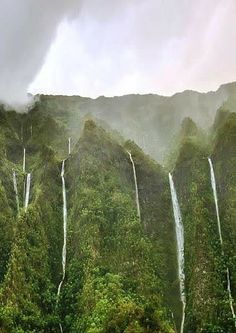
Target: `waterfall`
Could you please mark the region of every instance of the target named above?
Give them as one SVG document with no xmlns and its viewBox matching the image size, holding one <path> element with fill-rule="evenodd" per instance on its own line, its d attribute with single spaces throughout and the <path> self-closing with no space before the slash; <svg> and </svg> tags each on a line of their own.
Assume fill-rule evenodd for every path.
<svg viewBox="0 0 236 333">
<path fill-rule="evenodd" d="M 140 220 L 141 218 L 140 210 L 139 197 L 138 189 L 137 180 L 136 171 L 135 166 L 131 153 L 128 151 L 126 152 L 129 154 L 130 160 L 132 164 L 133 169 L 133 173 L 135 186 L 136 199 L 137 213 Z"/>
<path fill-rule="evenodd" d="M 214 199 L 216 212 L 218 228 L 219 235 L 221 246 L 223 243 L 221 228 L 220 218 L 219 215 L 218 200 L 216 187 L 216 183 L 214 171 L 212 162 L 210 158 L 208 158 L 209 165 L 210 167 L 211 183 Z"/>
<path fill-rule="evenodd" d="M 227 268 L 226 272 L 227 274 L 227 286 L 229 301 L 231 311 L 233 319 L 234 319 L 235 323 L 235 328 L 236 326 L 236 317 L 233 305 L 233 299 L 231 289 L 230 274 L 228 267 Z"/>
<path fill-rule="evenodd" d="M 30 189 L 31 179 L 31 174 L 29 173 L 27 174 L 26 183 L 26 187 L 25 202 L 25 211 L 27 210 L 29 202 Z"/>
<path fill-rule="evenodd" d="M 21 141 L 23 144 L 23 124 L 21 124 Z"/>
<path fill-rule="evenodd" d="M 182 316 L 181 327 L 180 332 L 183 333 L 185 317 L 186 298 L 185 291 L 185 283 L 184 262 L 184 232 L 181 214 L 179 205 L 177 195 L 175 188 L 173 179 L 171 173 L 169 173 L 169 181 L 171 193 L 172 203 L 175 223 L 176 239 L 177 243 L 177 247 L 178 257 L 177 255 L 178 263 L 178 272 L 180 288 L 180 297 L 182 304 L 183 308 L 182 309 Z"/>
<path fill-rule="evenodd" d="M 216 214 L 217 220 L 219 237 L 222 250 L 222 255 L 224 254 L 223 247 L 223 241 L 221 229 L 221 223 L 219 215 L 218 199 L 216 185 L 215 175 L 213 165 L 210 157 L 208 160 L 210 168 L 211 181 L 211 185 L 213 193 L 215 205 Z M 227 288 L 229 300 L 230 308 L 232 315 L 233 318 L 235 322 L 235 328 L 236 326 L 236 317 L 233 305 L 233 301 L 231 289 L 230 274 L 228 267 L 226 271 L 227 277 Z"/>
<path fill-rule="evenodd" d="M 65 164 L 65 160 L 63 160 L 62 163 L 61 175 L 62 183 L 63 204 L 63 231 L 64 235 L 63 240 L 62 259 L 62 272 L 63 270 L 62 278 L 59 284 L 57 294 L 57 301 L 59 300 L 60 292 L 61 292 L 61 288 L 65 278 L 66 264 L 66 252 L 67 232 L 67 208 L 66 193 L 65 180 L 64 176 Z M 61 333 L 63 333 L 63 329 L 61 324 L 59 323 Z"/>
<path fill-rule="evenodd" d="M 71 138 L 69 138 L 68 141 L 68 153 L 70 156 L 71 152 Z"/>
<path fill-rule="evenodd" d="M 62 184 L 63 202 L 63 227 L 64 237 L 62 253 L 62 268 L 63 272 L 62 279 L 58 287 L 58 291 L 57 293 L 58 297 L 60 295 L 61 287 L 65 277 L 66 259 L 66 250 L 67 232 L 67 211 L 66 194 L 65 181 L 64 174 L 65 164 L 65 160 L 63 160 L 62 165 L 61 174 Z"/>
<path fill-rule="evenodd" d="M 19 199 L 18 194 L 17 183 L 16 174 L 14 170 L 13 172 L 13 182 L 14 190 L 16 198 L 16 203 L 18 214 L 19 212 Z"/>
<path fill-rule="evenodd" d="M 26 150 L 24 147 L 23 152 L 23 173 L 25 173 L 26 165 Z"/>
</svg>

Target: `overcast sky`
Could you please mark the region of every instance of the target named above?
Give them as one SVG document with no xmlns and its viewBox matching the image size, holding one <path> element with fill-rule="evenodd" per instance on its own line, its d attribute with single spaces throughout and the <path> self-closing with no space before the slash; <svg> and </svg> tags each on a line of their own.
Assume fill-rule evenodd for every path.
<svg viewBox="0 0 236 333">
<path fill-rule="evenodd" d="M 132 93 L 157 93 L 167 95 L 187 89 L 203 91 L 215 90 L 222 83 L 236 80 L 236 25 L 235 21 L 236 7 L 235 0 L 83 0 L 0 0 L 0 99 L 13 103 L 23 101 L 27 91 L 34 93 L 63 94 L 74 94 L 95 97 L 101 95 L 111 96 Z"/>
</svg>

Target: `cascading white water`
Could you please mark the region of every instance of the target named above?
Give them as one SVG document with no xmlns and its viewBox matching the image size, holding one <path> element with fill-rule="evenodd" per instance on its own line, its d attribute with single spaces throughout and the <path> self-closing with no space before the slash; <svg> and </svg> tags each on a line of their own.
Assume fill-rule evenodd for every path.
<svg viewBox="0 0 236 333">
<path fill-rule="evenodd" d="M 186 299 L 185 290 L 185 282 L 184 263 L 185 265 L 184 256 L 184 231 L 181 214 L 179 205 L 177 195 L 175 188 L 173 179 L 171 173 L 169 173 L 169 181 L 171 193 L 172 203 L 175 223 L 176 239 L 177 243 L 178 263 L 178 272 L 180 288 L 180 297 L 182 304 L 182 314 L 181 327 L 180 332 L 183 333 L 184 328 L 185 316 Z"/>
<path fill-rule="evenodd" d="M 26 183 L 26 190 L 25 199 L 25 203 L 24 208 L 25 206 L 25 211 L 27 210 L 29 202 L 30 189 L 31 179 L 31 174 L 29 173 L 27 174 Z"/>
<path fill-rule="evenodd" d="M 22 165 L 23 169 L 23 173 L 25 173 L 26 167 L 26 150 L 24 147 L 23 152 L 23 167 Z"/>
<path fill-rule="evenodd" d="M 57 295 L 59 300 L 60 291 L 61 293 L 61 288 L 65 278 L 66 266 L 66 257 L 67 229 L 67 208 L 66 193 L 65 180 L 64 176 L 65 166 L 65 160 L 63 160 L 62 163 L 61 175 L 62 183 L 63 203 L 63 229 L 64 235 L 63 240 L 62 259 L 62 269 L 63 273 L 62 278 L 58 287 Z M 63 333 L 62 325 L 60 324 L 59 324 L 61 332 Z"/>
<path fill-rule="evenodd" d="M 135 165 L 131 154 L 128 150 L 127 153 L 129 154 L 130 160 L 132 164 L 133 170 L 134 181 L 135 185 L 136 201 L 137 210 L 137 214 L 139 218 L 140 219 L 141 219 L 140 208 L 139 197 L 137 181 L 136 170 Z"/>
<path fill-rule="evenodd" d="M 212 162 L 210 158 L 208 158 L 209 165 L 210 167 L 211 183 L 214 199 L 216 212 L 218 228 L 219 235 L 221 246 L 223 243 L 221 228 L 220 218 L 219 215 L 218 200 L 216 186 L 216 182 L 215 177 L 214 170 Z"/>
<path fill-rule="evenodd" d="M 17 183 L 16 174 L 14 170 L 13 172 L 13 182 L 14 190 L 16 198 L 16 203 L 18 214 L 19 212 L 19 199 L 18 192 Z"/>
<path fill-rule="evenodd" d="M 221 223 L 219 213 L 218 200 L 216 184 L 215 175 L 213 165 L 211 158 L 208 158 L 208 160 L 210 168 L 211 181 L 211 185 L 213 193 L 215 205 L 216 214 L 217 218 L 218 229 L 219 237 L 222 249 L 222 254 L 224 254 L 223 247 L 223 239 L 221 229 Z M 233 305 L 233 301 L 231 289 L 230 274 L 228 267 L 226 271 L 227 279 L 227 286 L 229 301 L 232 316 L 235 322 L 235 328 L 236 326 L 236 317 Z"/>
<path fill-rule="evenodd" d="M 69 138 L 68 141 L 68 153 L 70 156 L 71 152 L 71 138 Z"/>
<path fill-rule="evenodd" d="M 233 318 L 235 322 L 234 323 L 236 328 L 236 317 L 233 304 L 233 299 L 231 289 L 230 274 L 228 267 L 227 268 L 227 272 L 226 270 L 227 276 L 227 286 L 229 301 L 231 311 L 232 315 Z"/>
</svg>

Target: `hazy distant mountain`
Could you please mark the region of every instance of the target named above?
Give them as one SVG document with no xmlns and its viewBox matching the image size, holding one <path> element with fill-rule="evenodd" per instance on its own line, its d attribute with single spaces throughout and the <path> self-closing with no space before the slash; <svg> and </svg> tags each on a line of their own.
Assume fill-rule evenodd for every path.
<svg viewBox="0 0 236 333">
<path fill-rule="evenodd" d="M 169 97 L 152 94 L 142 95 L 129 95 L 118 97 L 106 97 L 102 96 L 94 99 L 77 96 L 62 96 L 40 95 L 40 102 L 38 106 L 43 112 L 55 115 L 58 118 L 66 121 L 70 129 L 78 134 L 78 130 L 81 130 L 84 118 L 89 117 L 99 119 L 106 122 L 111 127 L 119 131 L 121 135 L 138 143 L 146 152 L 159 161 L 163 159 L 166 149 L 169 145 L 182 121 L 186 117 L 190 117 L 201 127 L 206 128 L 212 123 L 217 110 L 222 104 L 227 102 L 228 107 L 233 111 L 236 104 L 236 82 L 221 85 L 216 92 L 200 93 L 195 91 L 187 90 Z"/>
</svg>

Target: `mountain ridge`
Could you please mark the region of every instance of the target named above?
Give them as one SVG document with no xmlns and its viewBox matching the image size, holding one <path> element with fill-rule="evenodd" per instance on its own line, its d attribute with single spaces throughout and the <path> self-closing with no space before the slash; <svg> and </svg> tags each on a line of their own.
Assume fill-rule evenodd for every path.
<svg viewBox="0 0 236 333">
<path fill-rule="evenodd" d="M 157 95 L 130 95 L 119 97 L 108 98 L 104 97 L 93 99 L 76 96 L 64 96 L 42 95 L 36 103 L 36 108 L 49 115 L 53 115 L 57 119 L 66 120 L 70 131 L 76 133 L 81 132 L 81 127 L 78 123 L 83 123 L 85 116 L 108 123 L 109 127 L 117 131 L 126 139 L 130 139 L 134 141 L 147 153 L 158 161 L 163 162 L 166 156 L 167 151 L 178 130 L 179 127 L 184 118 L 188 117 L 194 120 L 197 125 L 205 129 L 212 125 L 216 113 L 219 108 L 226 103 L 230 111 L 235 111 L 236 82 L 225 85 L 220 86 L 216 92 L 200 93 L 187 91 L 182 93 L 178 93 L 170 97 L 164 97 Z"/>
<path fill-rule="evenodd" d="M 113 99 L 132 96 L 155 96 L 163 98 L 171 98 L 177 95 L 186 93 L 191 92 L 189 93 L 203 94 L 207 94 L 216 93 L 220 90 L 230 88 L 235 88 L 236 90 L 236 81 L 230 81 L 232 82 L 228 82 L 220 84 L 217 89 L 213 90 L 205 91 L 200 91 L 192 89 L 186 89 L 182 91 L 179 91 L 169 95 L 164 95 L 157 93 L 130 93 L 122 95 L 116 95 L 112 96 L 100 95 L 96 97 L 80 96 L 82 95 L 76 94 L 67 95 L 61 94 L 55 94 L 41 93 L 33 94 L 29 93 L 30 96 L 35 97 L 45 96 L 70 97 L 77 97 L 87 99 L 95 100 L 104 98 L 109 99 Z"/>
</svg>

